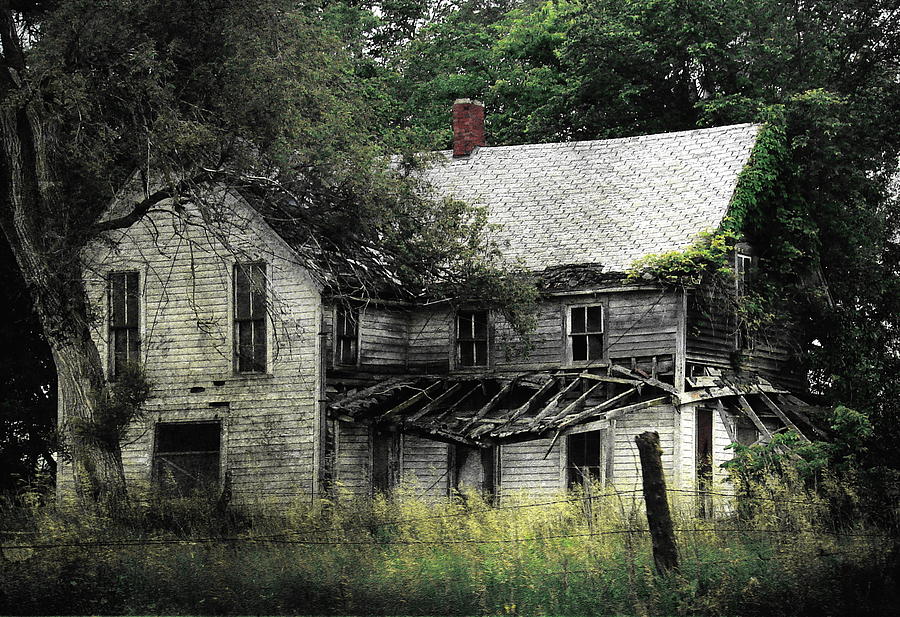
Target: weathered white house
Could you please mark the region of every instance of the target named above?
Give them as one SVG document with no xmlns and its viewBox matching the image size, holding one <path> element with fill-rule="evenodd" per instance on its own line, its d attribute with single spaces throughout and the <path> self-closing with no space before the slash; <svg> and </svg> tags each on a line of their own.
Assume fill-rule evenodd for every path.
<svg viewBox="0 0 900 617">
<path fill-rule="evenodd" d="M 218 203 L 223 224 L 211 229 L 189 205 L 177 213 L 159 211 L 91 248 L 87 256 L 90 296 L 97 313 L 95 336 L 112 376 L 131 360 L 140 360 L 154 388 L 145 419 L 133 426 L 122 453 L 129 482 L 158 483 L 180 490 L 227 481 L 236 500 L 306 498 L 331 492 L 369 495 L 404 482 L 423 495 L 442 496 L 466 485 L 488 492 L 555 492 L 590 478 L 630 489 L 641 477 L 633 436 L 646 430 L 658 430 L 671 483 L 707 486 L 730 456 L 731 441 L 752 442 L 802 420 L 801 402 L 789 393 L 803 390 L 803 378 L 790 368 L 788 349 L 780 341 L 748 344 L 726 303 L 715 310 L 697 308 L 696 291 L 625 280 L 624 271 L 641 256 L 689 247 L 703 231 L 717 229 L 727 214 L 739 175 L 750 159 L 759 127 L 750 124 L 621 139 L 485 148 L 482 105 L 463 99 L 454 105 L 455 149 L 424 174 L 439 193 L 485 206 L 508 258 L 520 261 L 539 278 L 541 296 L 529 353 L 509 356 L 516 335 L 500 317 L 479 306 L 417 305 L 388 300 L 336 301 L 310 272 L 301 253 L 240 196 L 223 191 Z M 753 254 L 747 246 L 734 254 L 737 294 L 752 270 Z M 71 485 L 71 471 L 60 467 L 60 491 Z"/>
</svg>

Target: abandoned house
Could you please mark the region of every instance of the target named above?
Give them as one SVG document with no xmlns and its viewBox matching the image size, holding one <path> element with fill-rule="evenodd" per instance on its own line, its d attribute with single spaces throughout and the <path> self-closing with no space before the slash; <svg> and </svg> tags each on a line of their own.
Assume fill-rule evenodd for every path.
<svg viewBox="0 0 900 617">
<path fill-rule="evenodd" d="M 731 442 L 753 443 L 787 427 L 808 433 L 800 399 L 806 379 L 791 368 L 789 347 L 783 339 L 753 341 L 742 333 L 728 304 L 700 310 L 700 290 L 667 288 L 651 281 L 631 281 L 623 273 L 641 256 L 689 247 L 703 231 L 718 229 L 727 213 L 742 169 L 748 164 L 760 126 L 749 124 L 619 139 L 497 147 L 485 146 L 483 105 L 463 98 L 453 105 L 454 148 L 424 174 L 440 194 L 485 206 L 505 254 L 534 273 L 541 291 L 528 353 L 508 354 L 517 337 L 500 316 L 480 306 L 418 305 L 377 298 L 357 303 L 338 296 L 311 272 L 286 233 L 238 195 L 223 191 L 218 202 L 229 227 L 211 232 L 189 204 L 180 213 L 156 212 L 88 250 L 88 290 L 98 316 L 94 336 L 112 377 L 135 358 L 143 364 L 154 389 L 145 417 L 134 425 L 122 447 L 127 480 L 134 485 L 161 485 L 180 492 L 227 483 L 236 501 L 304 499 L 327 494 L 369 496 L 401 484 L 424 496 L 439 497 L 467 487 L 490 494 L 556 492 L 589 480 L 630 490 L 641 481 L 634 436 L 649 429 L 659 432 L 668 482 L 685 487 L 707 486 L 721 476 Z M 740 294 L 755 265 L 751 246 L 739 245 L 733 256 L 735 294 Z M 72 471 L 60 466 L 59 492 L 71 491 Z"/>
</svg>

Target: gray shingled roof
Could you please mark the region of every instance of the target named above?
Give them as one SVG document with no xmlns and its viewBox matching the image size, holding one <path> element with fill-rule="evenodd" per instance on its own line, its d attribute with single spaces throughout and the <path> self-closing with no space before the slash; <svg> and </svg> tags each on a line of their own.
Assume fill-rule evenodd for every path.
<svg viewBox="0 0 900 617">
<path fill-rule="evenodd" d="M 505 253 L 534 271 L 565 264 L 600 263 L 606 272 L 624 272 L 636 258 L 647 254 L 685 248 L 695 241 L 700 231 L 716 229 L 726 214 L 739 174 L 749 158 L 760 125 L 746 124 L 620 139 L 479 148 L 469 156 L 454 159 L 450 151 L 439 153 L 444 159 L 424 174 L 440 194 L 488 207 L 490 221 L 498 225 L 497 239 L 505 246 Z"/>
</svg>

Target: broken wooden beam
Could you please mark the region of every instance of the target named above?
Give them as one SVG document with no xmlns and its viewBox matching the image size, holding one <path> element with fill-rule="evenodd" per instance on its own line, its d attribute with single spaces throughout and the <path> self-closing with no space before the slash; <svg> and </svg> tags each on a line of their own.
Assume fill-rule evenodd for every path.
<svg viewBox="0 0 900 617">
<path fill-rule="evenodd" d="M 743 395 L 738 395 L 737 399 L 742 410 L 753 423 L 759 431 L 767 440 L 771 440 L 772 436 L 771 432 L 768 429 L 761 421 L 746 399 Z"/>
<path fill-rule="evenodd" d="M 796 425 L 765 393 L 760 392 L 759 397 L 762 401 L 780 420 L 790 429 L 797 433 L 801 440 L 807 443 L 811 442 Z"/>
<path fill-rule="evenodd" d="M 737 440 L 734 428 L 731 424 L 730 419 L 727 415 L 724 405 L 720 399 L 716 399 L 715 401 L 718 414 L 725 428 L 731 443 L 736 443 Z"/>
<path fill-rule="evenodd" d="M 633 395 L 637 393 L 638 389 L 634 387 L 601 403 L 583 411 L 576 415 L 565 419 L 561 422 L 560 426 L 563 427 L 569 426 L 591 417 L 613 407 Z"/>
<path fill-rule="evenodd" d="M 610 370 L 621 375 L 636 379 L 646 384 L 660 389 L 671 394 L 676 394 L 677 392 L 675 387 L 652 377 L 645 377 L 635 373 L 627 368 L 616 365 L 611 365 Z"/>
<path fill-rule="evenodd" d="M 497 404 L 515 384 L 517 380 L 513 379 L 506 382 L 494 396 L 474 414 L 471 418 L 460 430 L 464 432 L 468 430 L 491 411 Z"/>
</svg>

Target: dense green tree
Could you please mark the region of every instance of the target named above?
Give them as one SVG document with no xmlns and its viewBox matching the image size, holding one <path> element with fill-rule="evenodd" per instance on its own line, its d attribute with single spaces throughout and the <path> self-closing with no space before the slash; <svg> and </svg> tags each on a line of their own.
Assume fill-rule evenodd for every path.
<svg viewBox="0 0 900 617">
<path fill-rule="evenodd" d="M 810 371 L 814 390 L 833 402 L 869 412 L 886 447 L 871 450 L 880 460 L 900 464 L 891 443 L 899 437 L 900 363 L 900 256 L 897 199 L 887 190 L 900 154 L 900 3 L 895 0 L 832 0 L 788 3 L 781 0 L 553 0 L 498 8 L 492 13 L 474 13 L 462 5 L 439 22 L 423 28 L 400 54 L 398 83 L 408 95 L 407 119 L 428 131 L 442 147 L 449 143 L 446 107 L 457 96 L 481 97 L 487 102 L 489 142 L 495 145 L 565 139 L 596 139 L 754 121 L 772 121 L 784 135 L 777 169 L 746 214 L 744 231 L 760 249 L 764 265 L 759 290 L 770 299 L 768 310 L 802 325 L 799 358 Z"/>
</svg>

